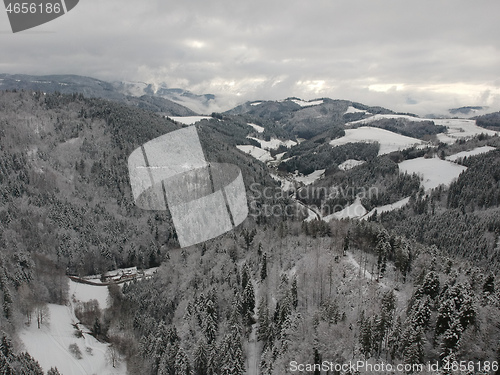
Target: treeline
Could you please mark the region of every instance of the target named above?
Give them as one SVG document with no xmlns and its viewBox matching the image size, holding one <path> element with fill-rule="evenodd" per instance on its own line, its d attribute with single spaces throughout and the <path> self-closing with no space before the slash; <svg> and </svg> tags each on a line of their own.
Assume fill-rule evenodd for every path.
<svg viewBox="0 0 500 375">
<path fill-rule="evenodd" d="M 241 230 L 237 237 L 228 236 L 197 247 L 174 253 L 153 279 L 130 283 L 114 296 L 111 316 L 118 318 L 110 324 L 133 327 L 135 340 L 129 340 L 126 350 L 131 370 L 147 374 L 202 374 L 219 373 L 239 375 L 256 362 L 260 374 L 288 374 L 291 362 L 318 364 L 325 360 L 340 364 L 352 360 L 365 360 L 370 363 L 413 364 L 439 361 L 442 367 L 449 360 L 493 361 L 498 359 L 499 288 L 495 276 L 442 253 L 434 246 L 423 246 L 396 233 L 386 231 L 380 224 L 365 222 L 350 224 L 343 222 L 332 223 L 327 231 L 315 230 L 314 222 L 302 225 L 290 222 L 274 227 L 265 226 L 251 236 L 250 246 L 245 242 L 251 228 Z"/>
<path fill-rule="evenodd" d="M 309 186 L 303 188 L 297 197 L 304 203 L 318 207 L 323 207 L 327 215 L 340 210 L 353 202 L 359 196 L 364 207 L 369 210 L 375 207 L 395 202 L 418 192 L 420 188 L 420 181 L 417 175 L 400 174 L 397 163 L 387 156 L 382 156 L 368 161 L 361 165 L 347 171 L 331 171 L 324 178 Z"/>
<path fill-rule="evenodd" d="M 13 345 L 10 339 L 6 336 L 2 336 L 0 344 L 0 370 L 2 374 L 9 375 L 20 375 L 24 374 L 35 375 L 45 375 L 45 374 L 38 362 L 33 359 L 29 354 L 25 352 L 18 354 L 15 353 Z M 51 368 L 47 373 L 47 375 L 61 375 L 56 368 Z"/>
<path fill-rule="evenodd" d="M 437 125 L 432 121 L 414 121 L 404 118 L 388 118 L 370 122 L 369 126 L 383 129 L 406 136 L 415 138 L 422 139 L 426 136 L 442 133 L 447 131 L 447 126 Z M 353 127 L 368 126 L 361 123 L 353 125 Z"/>
<path fill-rule="evenodd" d="M 494 150 L 485 154 L 466 158 L 463 159 L 461 163 L 469 169 L 460 174 L 457 180 L 451 183 L 448 194 L 448 207 L 453 208 L 459 208 L 463 211 L 471 212 L 477 209 L 482 209 L 492 207 L 498 207 L 500 204 L 500 150 Z"/>
<path fill-rule="evenodd" d="M 375 143 L 351 143 L 344 145 L 333 147 L 328 144 L 320 144 L 310 141 L 308 141 L 294 147 L 284 156 L 289 159 L 279 164 L 278 170 L 294 173 L 296 170 L 300 173 L 306 175 L 320 169 L 326 169 L 335 170 L 337 166 L 349 159 L 361 160 L 366 161 L 376 158 L 379 150 L 379 145 Z"/>
<path fill-rule="evenodd" d="M 490 129 L 495 130 L 497 131 L 500 127 L 500 112 L 497 112 L 493 113 L 477 117 L 476 122 L 478 126 Z"/>
</svg>

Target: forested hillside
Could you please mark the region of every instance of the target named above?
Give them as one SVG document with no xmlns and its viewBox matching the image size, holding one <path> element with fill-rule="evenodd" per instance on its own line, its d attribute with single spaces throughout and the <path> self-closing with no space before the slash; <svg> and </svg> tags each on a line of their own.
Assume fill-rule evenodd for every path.
<svg viewBox="0 0 500 375">
<path fill-rule="evenodd" d="M 357 111 L 389 112 L 357 103 L 324 99 L 321 105 L 309 106 L 290 100 L 243 106 L 224 114 L 216 114 L 195 124 L 208 161 L 236 164 L 242 171 L 250 207 L 248 219 L 234 230 L 198 245 L 180 249 L 169 211 L 143 211 L 134 205 L 126 162 L 131 152 L 149 140 L 185 126 L 152 111 L 80 95 L 20 91 L 0 91 L 0 331 L 0 369 L 7 374 L 44 374 L 33 359 L 23 350 L 17 333 L 33 318 L 32 325 L 46 316 L 46 303 L 65 305 L 70 301 L 67 276 L 86 276 L 126 267 L 160 267 L 152 276 L 109 287 L 110 305 L 101 310 L 85 304 L 76 315 L 95 337 L 109 344 L 126 361 L 129 374 L 192 375 L 288 374 L 300 372 L 293 364 L 311 366 L 302 372 L 320 374 L 354 374 L 349 370 L 330 366 L 360 361 L 366 365 L 391 364 L 393 372 L 437 373 L 412 366 L 438 361 L 442 374 L 460 373 L 445 369 L 447 361 L 474 363 L 464 373 L 496 373 L 500 354 L 500 286 L 498 282 L 498 238 L 500 231 L 498 169 L 498 150 L 458 160 L 466 170 L 450 185 L 424 190 L 421 175 L 400 173 L 401 161 L 419 159 L 444 161 L 450 155 L 480 146 L 499 147 L 498 137 L 481 136 L 451 144 L 436 143 L 378 156 L 378 144 L 352 143 L 333 148 L 326 142 L 343 132 L 345 120 L 366 116 Z M 300 209 L 312 205 L 331 212 L 352 204 L 361 190 L 378 192 L 360 200 L 367 210 L 408 197 L 408 204 L 400 209 L 371 216 L 364 220 L 314 220 Z M 274 136 L 283 139 L 311 138 L 291 148 L 277 147 L 288 160 L 265 164 L 235 147 L 269 142 Z M 324 177 L 291 192 L 283 192 L 271 173 L 309 172 L 325 168 Z M 414 130 L 406 123 L 388 122 L 414 135 L 435 132 L 434 125 L 426 123 Z M 339 165 L 352 158 L 364 164 L 340 170 Z M 331 186 L 351 194 L 332 196 L 325 194 Z M 310 120 L 320 113 L 326 116 L 321 120 Z M 374 373 L 366 368 L 358 368 L 359 373 Z M 355 112 L 345 113 L 352 104 Z"/>
</svg>

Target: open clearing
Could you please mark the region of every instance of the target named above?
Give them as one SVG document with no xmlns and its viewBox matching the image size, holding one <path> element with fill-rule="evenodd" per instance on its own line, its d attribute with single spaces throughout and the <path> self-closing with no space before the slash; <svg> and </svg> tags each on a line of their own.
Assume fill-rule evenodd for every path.
<svg viewBox="0 0 500 375">
<path fill-rule="evenodd" d="M 472 149 L 474 150 L 467 151 L 463 151 L 453 155 L 446 157 L 446 160 L 452 161 L 456 161 L 464 158 L 465 157 L 473 156 L 483 154 L 496 149 L 495 147 L 487 146 L 481 146 L 483 147 L 479 147 Z"/>
<path fill-rule="evenodd" d="M 195 123 L 205 119 L 209 120 L 214 118 L 210 116 L 167 116 L 171 119 L 175 121 L 186 125 L 190 125 L 195 124 Z"/>
<path fill-rule="evenodd" d="M 97 341 L 83 326 L 79 325 L 84 337 L 75 337 L 76 330 L 73 325 L 79 322 L 74 313 L 74 304 L 72 300 L 67 306 L 48 304 L 50 318 L 38 330 L 35 318 L 30 326 L 25 326 L 19 335 L 24 346 L 31 356 L 39 362 L 46 373 L 51 367 L 57 367 L 60 373 L 66 375 L 125 375 L 127 371 L 125 362 L 120 360 L 114 369 L 108 359 L 108 344 Z M 106 302 L 108 293 L 107 287 L 101 286 L 93 286 L 81 284 L 75 285 L 70 284 L 70 300 L 73 295 L 82 302 L 86 302 L 92 299 L 98 299 L 101 308 L 105 308 L 100 302 Z M 69 345 L 76 345 L 80 352 L 80 360 L 69 349 Z"/>
<path fill-rule="evenodd" d="M 378 142 L 380 145 L 380 149 L 378 155 L 382 155 L 414 146 L 423 144 L 424 142 L 418 139 L 401 135 L 387 130 L 373 127 L 360 127 L 355 129 L 346 129 L 343 137 L 330 141 L 330 145 L 334 146 L 346 145 L 344 144 L 351 143 L 364 142 L 371 143 Z"/>
<path fill-rule="evenodd" d="M 467 168 L 452 162 L 435 158 L 425 158 L 424 157 L 402 161 L 399 165 L 400 172 L 412 174 L 414 173 L 421 177 L 421 184 L 426 191 L 437 187 L 440 185 L 444 185 L 449 186 L 451 182 L 459 176 L 461 172 L 465 171 Z"/>
</svg>

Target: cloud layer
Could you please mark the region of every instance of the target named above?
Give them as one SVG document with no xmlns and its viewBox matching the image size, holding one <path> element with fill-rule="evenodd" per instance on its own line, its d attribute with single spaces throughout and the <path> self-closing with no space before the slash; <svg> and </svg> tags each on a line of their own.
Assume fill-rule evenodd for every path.
<svg viewBox="0 0 500 375">
<path fill-rule="evenodd" d="M 9 32 L 6 14 L 0 15 L 2 56 L 0 60 L 0 72 L 35 74 L 73 73 L 108 80 L 120 80 L 165 83 L 171 87 L 181 87 L 197 93 L 213 93 L 227 99 L 226 107 L 246 100 L 273 99 L 296 96 L 308 99 L 324 96 L 358 101 L 373 105 L 381 105 L 397 110 L 424 114 L 464 105 L 487 105 L 496 109 L 500 100 L 500 44 L 497 16 L 500 12 L 500 2 L 493 0 L 474 2 L 467 0 L 422 0 L 414 2 L 395 0 L 318 0 L 309 2 L 290 0 L 240 2 L 188 0 L 180 2 L 152 0 L 146 2 L 82 0 L 72 12 L 48 24 L 15 35 Z"/>
</svg>

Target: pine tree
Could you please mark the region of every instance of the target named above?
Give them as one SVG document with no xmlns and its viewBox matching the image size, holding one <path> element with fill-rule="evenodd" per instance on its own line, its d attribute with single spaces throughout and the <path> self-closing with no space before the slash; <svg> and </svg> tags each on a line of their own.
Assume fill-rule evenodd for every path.
<svg viewBox="0 0 500 375">
<path fill-rule="evenodd" d="M 194 352 L 194 358 L 193 369 L 194 375 L 206 375 L 208 371 L 208 360 L 209 354 L 207 348 L 207 344 L 203 337 L 198 341 L 196 348 Z"/>
<path fill-rule="evenodd" d="M 458 319 L 454 319 L 451 323 L 449 327 L 443 335 L 442 337 L 441 352 L 441 358 L 448 356 L 455 350 L 457 346 L 463 331 L 464 330 Z"/>
<path fill-rule="evenodd" d="M 9 359 L 14 355 L 13 350 L 12 342 L 11 341 L 7 336 L 3 335 L 0 344 L 0 351 L 3 355 L 5 358 Z"/>
<path fill-rule="evenodd" d="M 295 276 L 292 281 L 291 290 L 291 300 L 293 309 L 296 309 L 298 306 L 298 294 L 297 283 L 297 279 Z"/>
<path fill-rule="evenodd" d="M 407 345 L 404 351 L 404 362 L 408 364 L 418 364 L 423 362 L 424 356 L 424 340 L 423 327 L 417 326 L 410 328 L 410 332 Z"/>
<path fill-rule="evenodd" d="M 252 280 L 249 280 L 243 293 L 243 301 L 242 305 L 244 313 L 243 319 L 247 322 L 248 326 L 249 325 L 253 324 L 253 320 L 252 316 L 254 315 L 255 301 L 255 297 L 253 285 L 251 281 Z"/>
<path fill-rule="evenodd" d="M 439 277 L 437 273 L 433 271 L 430 271 L 425 277 L 422 285 L 420 289 L 422 293 L 428 295 L 433 299 L 434 299 L 439 295 L 440 289 L 440 284 Z"/>
<path fill-rule="evenodd" d="M 158 370 L 158 375 L 171 375 L 175 374 L 176 368 L 176 363 L 177 353 L 179 349 L 178 343 L 172 344 L 169 342 L 167 345 L 159 363 Z"/>
<path fill-rule="evenodd" d="M 388 345 L 390 357 L 393 359 L 400 358 L 400 347 L 402 335 L 402 323 L 401 318 L 399 315 L 396 322 L 389 335 L 388 340 Z"/>
<path fill-rule="evenodd" d="M 24 374 L 35 375 L 44 375 L 44 372 L 41 367 L 39 363 L 31 357 L 28 353 L 25 352 L 18 355 L 16 359 L 17 359 L 17 363 L 16 363 L 15 367 L 18 367 L 20 371 L 18 373 Z"/>
<path fill-rule="evenodd" d="M 364 312 L 363 312 L 358 323 L 360 328 L 359 329 L 359 342 L 361 346 L 361 352 L 367 357 L 369 357 L 372 349 L 372 333 L 371 320 L 364 317 Z"/>
<path fill-rule="evenodd" d="M 316 346 L 314 349 L 314 364 L 320 365 L 321 363 L 321 358 L 318 350 Z M 320 375 L 321 373 L 320 369 L 315 366 L 314 375 Z"/>
<path fill-rule="evenodd" d="M 345 256 L 349 250 L 350 248 L 350 232 L 349 229 L 344 239 L 343 246 L 343 255 Z"/>
<path fill-rule="evenodd" d="M 262 260 L 262 264 L 260 274 L 261 281 L 265 280 L 265 279 L 267 276 L 267 254 L 265 253 L 264 252 Z"/>
<path fill-rule="evenodd" d="M 212 344 L 215 340 L 217 335 L 218 329 L 218 315 L 214 305 L 213 301 L 209 299 L 206 303 L 205 316 L 204 320 L 202 322 L 202 326 L 203 332 L 207 340 L 208 344 Z"/>
<path fill-rule="evenodd" d="M 267 300 L 263 298 L 261 298 L 258 309 L 258 319 L 257 338 L 259 341 L 263 341 L 265 346 L 272 341 L 271 332 L 272 334 L 271 322 L 269 318 L 269 311 L 268 307 Z"/>
<path fill-rule="evenodd" d="M 247 264 L 245 263 L 242 268 L 241 275 L 241 284 L 242 290 L 246 290 L 245 289 L 250 279 L 250 271 Z"/>
<path fill-rule="evenodd" d="M 235 325 L 233 325 L 222 341 L 219 350 L 222 356 L 221 362 L 221 368 L 220 375 L 242 375 L 244 372 L 244 366 L 243 351 L 241 339 L 241 330 Z"/>
<path fill-rule="evenodd" d="M 190 375 L 192 374 L 190 365 L 189 360 L 185 351 L 182 347 L 179 347 L 177 354 L 175 358 L 175 374 L 178 375 Z"/>
<path fill-rule="evenodd" d="M 483 292 L 484 294 L 493 295 L 495 292 L 495 277 L 491 272 L 486 278 L 483 285 Z"/>
</svg>

